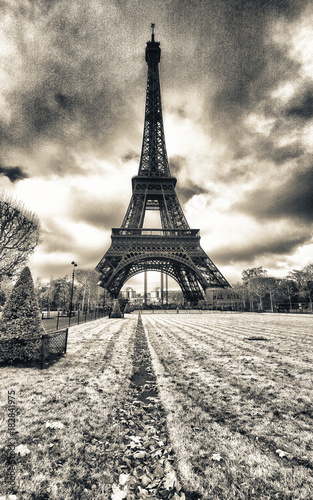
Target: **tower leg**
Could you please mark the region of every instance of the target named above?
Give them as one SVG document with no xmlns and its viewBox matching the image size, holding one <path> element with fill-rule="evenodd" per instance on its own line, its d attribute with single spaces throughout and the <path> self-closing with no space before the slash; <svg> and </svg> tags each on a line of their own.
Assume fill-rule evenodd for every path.
<svg viewBox="0 0 313 500">
<path fill-rule="evenodd" d="M 166 292 L 165 297 L 166 305 L 168 305 L 168 274 L 165 275 L 166 281 Z"/>
<path fill-rule="evenodd" d="M 144 304 L 147 305 L 147 271 L 144 271 Z"/>
<path fill-rule="evenodd" d="M 161 273 L 161 279 L 160 283 L 161 293 L 161 303 L 163 307 L 164 304 L 164 276 L 162 270 Z"/>
</svg>

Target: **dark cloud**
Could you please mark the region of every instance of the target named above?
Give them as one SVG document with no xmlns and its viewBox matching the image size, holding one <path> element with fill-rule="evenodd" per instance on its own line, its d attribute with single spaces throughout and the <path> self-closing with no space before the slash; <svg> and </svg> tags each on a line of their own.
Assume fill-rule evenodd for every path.
<svg viewBox="0 0 313 500">
<path fill-rule="evenodd" d="M 119 227 L 121 224 L 126 211 L 127 205 L 124 200 L 113 200 L 108 197 L 101 199 L 94 197 L 91 198 L 90 194 L 79 188 L 72 188 L 69 203 L 69 216 L 73 221 L 86 223 L 103 230 L 110 230 L 111 227 Z"/>
<path fill-rule="evenodd" d="M 230 151 L 234 156 L 243 155 L 245 150 L 244 141 L 246 137 L 244 133 L 243 121 L 249 114 L 262 109 L 266 104 L 272 91 L 285 81 L 299 74 L 300 64 L 290 59 L 287 50 L 272 43 L 269 36 L 269 28 L 280 15 L 289 18 L 300 14 L 306 2 L 296 2 L 297 8 L 289 2 L 255 2 L 240 2 L 240 9 L 236 8 L 228 10 L 224 15 L 220 27 L 216 26 L 211 36 L 214 48 L 210 50 L 206 63 L 207 72 L 212 72 L 210 89 L 211 95 L 207 101 L 207 110 L 203 118 L 210 117 L 209 125 L 213 120 L 216 139 L 226 140 Z"/>
<path fill-rule="evenodd" d="M 294 228 L 289 234 L 285 232 L 282 234 L 274 233 L 253 241 L 243 241 L 234 245 L 229 245 L 222 247 L 216 252 L 211 252 L 210 256 L 214 261 L 218 261 L 222 265 L 232 265 L 240 263 L 257 261 L 260 262 L 263 258 L 267 258 L 270 254 L 275 258 L 279 255 L 281 259 L 297 249 L 302 244 L 309 243 L 311 239 L 311 235 L 309 231 L 296 231 Z"/>
<path fill-rule="evenodd" d="M 301 158 L 305 152 L 303 146 L 298 142 L 296 142 L 282 147 L 278 147 L 273 145 L 271 153 L 273 154 L 266 156 L 271 160 L 278 165 L 294 159 Z"/>
<path fill-rule="evenodd" d="M 176 176 L 178 175 L 182 168 L 184 168 L 186 165 L 186 160 L 181 156 L 176 155 L 171 157 L 170 158 L 169 163 L 171 174 L 171 175 Z"/>
<path fill-rule="evenodd" d="M 269 135 L 268 137 L 258 137 L 253 146 L 255 157 L 258 160 L 269 160 L 271 164 L 282 165 L 291 160 L 297 160 L 302 161 L 302 159 L 305 155 L 305 149 L 300 141 L 295 141 L 290 143 L 283 146 L 277 146 L 277 138 L 274 133 Z"/>
<path fill-rule="evenodd" d="M 99 1 L 91 2 L 80 1 L 73 5 L 66 5 L 62 2 L 36 2 L 36 6 L 26 3 L 21 7 L 7 4 L 7 15 L 11 22 L 9 35 L 11 44 L 15 49 L 15 56 L 4 61 L 6 71 L 10 76 L 11 84 L 3 93 L 10 111 L 10 121 L 3 114 L 0 120 L 2 149 L 18 149 L 29 153 L 33 149 L 46 142 L 58 144 L 58 149 L 73 150 L 91 149 L 95 152 L 111 150 L 117 130 L 129 129 L 134 115 L 130 110 L 129 93 L 125 91 L 135 85 L 135 91 L 132 97 L 132 105 L 137 100 L 136 84 L 141 75 L 140 69 L 144 67 L 144 53 L 140 59 L 136 54 L 136 45 L 129 43 L 127 30 L 123 30 L 127 20 L 122 18 L 121 8 L 114 1 L 103 3 Z M 137 72 L 132 71 L 132 67 L 137 57 L 139 61 Z"/>
<path fill-rule="evenodd" d="M 218 184 L 217 192 L 222 192 L 221 184 L 237 183 L 255 181 L 254 185 L 265 186 L 269 168 L 276 168 L 281 183 L 255 189 L 232 209 L 253 215 L 257 220 L 288 218 L 312 222 L 312 169 L 303 169 L 308 153 L 299 138 L 307 121 L 313 117 L 313 88 L 307 81 L 287 104 L 281 104 L 272 94 L 282 84 L 303 79 L 300 60 L 292 60 L 290 46 L 276 44 L 271 35 L 276 21 L 297 23 L 310 2 L 306 0 L 165 0 L 161 2 L 133 0 L 123 2 L 119 0 L 63 2 L 59 0 L 35 0 L 31 2 L 3 2 L 0 7 L 6 18 L 5 34 L 8 40 L 8 54 L 0 61 L 6 78 L 1 93 L 1 100 L 7 107 L 0 117 L 0 141 L 3 163 L 7 165 L 26 165 L 29 176 L 50 176 L 91 175 L 100 163 L 93 165 L 92 158 L 127 163 L 140 157 L 145 101 L 146 67 L 144 56 L 145 43 L 150 37 L 150 22 L 156 22 L 156 38 L 161 41 L 162 58 L 160 68 L 162 93 L 165 115 L 168 110 L 180 119 L 189 119 L 191 106 L 197 106 L 194 97 L 199 97 L 196 126 L 202 126 L 224 153 L 212 153 L 210 179 Z M 128 194 L 117 201 L 110 202 L 110 187 L 104 186 L 103 200 L 83 191 L 71 192 L 66 217 L 106 230 L 121 223 L 129 201 Z M 256 256 L 268 251 L 276 254 L 292 251 L 305 240 L 302 232 L 299 237 L 282 236 L 273 241 L 250 245 L 242 242 L 235 248 L 221 248 L 221 259 L 240 260 Z M 176 155 L 170 159 L 171 173 L 178 178 L 177 193 L 183 203 L 196 194 L 207 193 L 199 182 L 192 179 L 188 161 Z M 66 232 L 52 222 L 44 234 L 46 252 L 67 252 L 73 245 Z M 269 134 L 260 134 L 245 124 L 251 113 L 276 122 Z M 1 173 L 14 182 L 27 176 L 20 167 L 2 167 Z M 100 258 L 96 251 L 94 263 Z"/>
<path fill-rule="evenodd" d="M 184 157 L 177 155 L 171 157 L 169 162 L 170 166 L 171 174 L 178 178 L 178 182 L 176 186 L 176 192 L 178 196 L 180 201 L 184 204 L 195 195 L 203 194 L 208 193 L 207 189 L 197 184 L 188 176 L 181 180 L 181 175 L 182 171 L 186 169 L 186 160 Z"/>
<path fill-rule="evenodd" d="M 36 273 L 40 276 L 46 279 L 66 276 L 70 279 L 71 278 L 72 270 L 71 261 L 75 261 L 78 265 L 78 269 L 85 269 L 94 270 L 95 266 L 99 259 L 99 255 L 101 255 L 102 249 L 93 247 L 85 248 L 76 247 L 75 249 L 70 247 L 67 249 L 69 256 L 68 262 L 64 261 L 60 263 L 58 258 L 54 261 L 45 262 L 36 264 Z"/>
<path fill-rule="evenodd" d="M 46 268 L 39 266 L 42 275 L 48 277 L 49 275 L 60 276 L 64 275 L 70 272 L 70 264 L 71 260 L 66 264 L 60 263 L 59 255 L 68 254 L 78 263 L 81 268 L 85 268 L 94 269 L 97 262 L 102 255 L 102 244 L 97 244 L 89 245 L 87 240 L 80 243 L 76 241 L 73 245 L 73 236 L 61 222 L 50 219 L 44 226 L 42 230 L 42 242 L 39 247 L 42 252 L 46 253 L 50 256 L 55 255 L 56 264 L 51 263 L 51 259 L 45 264 Z M 109 237 L 107 243 L 109 243 Z"/>
<path fill-rule="evenodd" d="M 176 190 L 180 201 L 185 204 L 186 203 L 195 195 L 197 195 L 207 193 L 207 190 L 195 184 L 191 181 L 190 180 L 187 187 L 178 186 Z"/>
<path fill-rule="evenodd" d="M 313 167 L 299 172 L 294 172 L 285 179 L 282 179 L 280 184 L 272 187 L 270 184 L 265 188 L 265 187 L 254 190 L 247 195 L 244 201 L 231 208 L 239 210 L 262 220 L 289 218 L 311 223 L 313 222 L 313 201 L 312 197 L 313 187 Z"/>
<path fill-rule="evenodd" d="M 212 174 L 212 177 L 220 183 L 227 184 L 227 185 L 234 184 L 238 182 L 242 182 L 249 183 L 250 178 L 253 174 L 253 170 L 249 168 L 245 165 L 239 165 L 233 164 L 235 165 L 223 165 Z"/>
<path fill-rule="evenodd" d="M 16 57 L 20 62 L 17 70 L 12 58 L 5 61 L 12 81 L 12 88 L 4 93 L 11 112 L 10 122 L 0 118 L 3 148 L 17 148 L 28 152 L 46 141 L 58 145 L 58 156 L 70 156 L 72 151 L 90 150 L 103 156 L 110 155 L 123 135 L 139 145 L 135 154 L 139 155 L 141 133 L 136 123 L 143 122 L 146 69 L 144 58 L 145 41 L 150 37 L 151 2 L 140 3 L 140 21 L 138 17 L 139 0 L 101 2 L 97 0 L 91 3 L 81 1 L 71 4 L 52 0 L 48 2 L 36 2 L 35 9 L 31 4 L 13 5 L 6 4 L 7 14 L 13 19 L 9 36 L 16 50 Z M 203 124 L 228 143 L 233 155 L 242 153 L 242 118 L 269 94 L 271 90 L 292 71 L 297 74 L 298 65 L 290 60 L 287 54 L 269 44 L 268 27 L 280 16 L 290 19 L 300 15 L 307 2 L 301 0 L 285 1 L 220 0 L 215 2 L 176 0 L 167 0 L 159 5 L 152 4 L 157 37 L 161 42 L 162 55 L 161 64 L 162 93 L 179 92 L 182 96 L 194 87 L 204 99 Z M 179 103 L 177 110 L 179 117 L 187 117 L 187 108 Z M 66 163 L 58 162 L 58 176 L 67 171 Z M 45 169 L 55 172 L 52 159 Z M 75 163 L 69 169 L 75 171 Z"/>
<path fill-rule="evenodd" d="M 8 177 L 11 182 L 14 183 L 20 180 L 24 179 L 28 177 L 28 175 L 23 169 L 23 168 L 17 166 L 13 167 L 5 167 L 0 165 L 0 174 L 4 175 L 4 176 Z"/>
<path fill-rule="evenodd" d="M 134 160 L 138 161 L 138 165 L 139 167 L 140 156 L 138 152 L 132 151 L 130 151 L 122 157 L 122 161 L 124 162 L 128 162 Z"/>
<path fill-rule="evenodd" d="M 313 116 L 313 87 L 311 83 L 310 83 L 309 87 L 302 89 L 301 92 L 296 95 L 289 104 L 286 110 L 286 117 L 292 117 L 297 118 L 305 120 L 310 120 Z"/>
<path fill-rule="evenodd" d="M 4 121 L 0 124 L 4 130 L 3 142 L 27 149 L 39 140 L 48 139 L 76 147 L 79 141 L 89 141 L 93 148 L 105 151 L 111 144 L 117 134 L 131 130 L 134 117 L 134 102 L 140 103 L 140 116 L 143 118 L 145 82 L 144 42 L 149 36 L 151 17 L 151 3 L 140 4 L 141 18 L 138 22 L 138 0 L 120 2 L 111 0 L 107 2 L 96 1 L 91 3 L 82 1 L 69 5 L 59 1 L 36 2 L 36 9 L 28 4 L 6 7 L 13 20 L 10 36 L 17 50 L 17 56 L 22 62 L 16 75 L 12 91 L 5 93 L 13 114 L 9 124 Z M 168 0 L 159 6 L 154 5 L 153 11 L 157 22 L 157 35 L 163 50 L 161 76 L 164 81 L 163 91 L 179 89 L 182 93 L 191 85 L 208 84 L 201 89 L 207 94 L 207 109 L 203 119 L 205 123 L 208 114 L 225 131 L 225 124 L 235 126 L 240 116 L 264 96 L 285 74 L 287 63 L 289 74 L 291 62 L 286 55 L 274 49 L 268 50 L 268 26 L 276 16 L 292 17 L 300 14 L 306 2 L 223 0 L 216 2 Z M 14 74 L 13 62 L 7 61 L 10 73 Z M 179 105 L 178 113 L 184 117 L 186 110 Z"/>
<path fill-rule="evenodd" d="M 73 242 L 71 236 L 63 225 L 55 221 L 50 219 L 42 228 L 41 235 L 42 242 L 41 247 L 43 251 L 49 254 L 56 253 L 60 253 L 69 251 L 73 246 Z"/>
</svg>

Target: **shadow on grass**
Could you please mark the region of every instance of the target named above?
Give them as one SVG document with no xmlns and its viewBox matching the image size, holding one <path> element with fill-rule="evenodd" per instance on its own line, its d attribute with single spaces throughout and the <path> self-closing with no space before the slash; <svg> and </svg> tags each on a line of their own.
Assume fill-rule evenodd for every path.
<svg viewBox="0 0 313 500">
<path fill-rule="evenodd" d="M 269 341 L 270 339 L 263 337 L 248 337 L 243 340 L 254 341 Z"/>
<path fill-rule="evenodd" d="M 9 367 L 22 368 L 46 369 L 52 366 L 65 357 L 65 353 L 57 355 L 50 355 L 46 357 L 43 363 L 38 359 L 26 360 L 0 361 L 0 369 Z"/>
</svg>

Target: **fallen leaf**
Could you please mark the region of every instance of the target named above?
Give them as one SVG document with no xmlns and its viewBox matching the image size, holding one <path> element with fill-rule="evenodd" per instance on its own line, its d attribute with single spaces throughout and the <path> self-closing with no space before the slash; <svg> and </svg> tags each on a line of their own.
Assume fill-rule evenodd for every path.
<svg viewBox="0 0 313 500">
<path fill-rule="evenodd" d="M 139 451 L 135 453 L 134 452 L 133 457 L 136 459 L 141 459 L 145 458 L 146 454 L 146 452 L 144 451 Z"/>
<path fill-rule="evenodd" d="M 141 477 L 141 482 L 144 488 L 150 484 L 151 483 L 151 479 L 145 474 Z"/>
<path fill-rule="evenodd" d="M 158 479 L 154 479 L 152 482 L 151 481 L 147 487 L 149 490 L 156 488 L 160 485 L 161 481 L 161 480 L 159 477 Z"/>
<path fill-rule="evenodd" d="M 142 498 L 146 498 L 148 494 L 148 491 L 146 489 L 142 488 L 139 485 L 138 488 L 139 492 L 138 490 L 139 496 L 140 494 Z"/>
<path fill-rule="evenodd" d="M 281 458 L 287 455 L 287 452 L 284 451 L 280 449 L 277 449 L 276 452 Z"/>
<path fill-rule="evenodd" d="M 212 460 L 219 461 L 222 459 L 221 455 L 217 453 L 212 455 Z"/>
<path fill-rule="evenodd" d="M 130 436 L 129 439 L 130 439 L 137 444 L 140 444 L 140 442 L 142 438 L 139 436 Z"/>
<path fill-rule="evenodd" d="M 176 480 L 176 475 L 174 470 L 170 470 L 172 471 L 167 472 L 163 485 L 165 489 L 169 490 L 174 488 Z"/>
<path fill-rule="evenodd" d="M 139 478 L 144 474 L 144 470 L 140 467 L 136 467 L 133 472 L 135 476 Z"/>
<path fill-rule="evenodd" d="M 161 465 L 160 466 L 159 464 L 155 467 L 154 472 L 157 476 L 163 476 L 164 474 L 164 470 Z"/>
<path fill-rule="evenodd" d="M 46 424 L 46 428 L 61 429 L 65 426 L 64 425 L 62 422 L 57 421 L 53 422 L 47 421 Z"/>
<path fill-rule="evenodd" d="M 22 456 L 24 456 L 30 453 L 30 452 L 29 448 L 25 445 L 21 444 L 15 448 L 15 453 L 20 454 Z"/>
<path fill-rule="evenodd" d="M 119 484 L 122 486 L 124 486 L 127 482 L 129 478 L 130 475 L 128 474 L 120 474 L 119 479 Z"/>
<path fill-rule="evenodd" d="M 113 493 L 111 496 L 111 500 L 122 500 L 126 498 L 127 496 L 127 490 L 121 490 L 118 485 L 113 484 L 112 487 Z"/>
</svg>

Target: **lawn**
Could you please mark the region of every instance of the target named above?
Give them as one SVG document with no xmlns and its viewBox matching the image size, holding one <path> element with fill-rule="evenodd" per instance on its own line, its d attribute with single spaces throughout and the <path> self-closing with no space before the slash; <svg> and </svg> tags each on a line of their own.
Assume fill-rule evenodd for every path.
<svg viewBox="0 0 313 500">
<path fill-rule="evenodd" d="M 313 499 L 313 379 L 312 372 L 313 350 L 312 316 L 207 313 L 199 314 L 174 314 L 142 314 L 142 326 L 138 328 L 136 315 L 126 315 L 125 319 L 102 319 L 70 328 L 67 355 L 43 370 L 35 366 L 1 367 L 1 416 L 7 412 L 8 391 L 14 391 L 16 408 L 16 434 L 13 439 L 16 451 L 16 499 L 93 499 L 132 500 L 137 498 L 196 499 Z M 1 442 L 0 462 L 8 465 L 7 442 Z M 7 489 L 4 477 L 0 474 L 0 496 L 14 491 Z M 4 418 L 0 428 L 6 430 Z"/>
<path fill-rule="evenodd" d="M 179 474 L 184 487 L 202 494 L 203 498 L 226 499 L 238 498 L 273 499 L 313 499 L 313 379 L 312 372 L 313 350 L 312 317 L 284 315 L 249 314 L 203 314 L 199 315 L 143 316 L 143 323 L 147 336 L 160 391 L 160 396 L 166 410 L 169 435 L 176 454 Z"/>
<path fill-rule="evenodd" d="M 15 480 L 18 499 L 37 499 L 110 498 L 114 465 L 112 447 L 109 456 L 106 451 L 110 441 L 114 441 L 111 422 L 112 410 L 119 405 L 128 390 L 132 368 L 131 362 L 136 318 L 130 317 L 124 320 L 106 318 L 71 328 L 69 334 L 67 355 L 43 371 L 36 367 L 1 367 L 1 404 L 2 416 L 5 412 L 8 399 L 8 391 L 14 391 L 16 400 L 16 434 L 14 446 L 21 450 L 16 456 L 17 473 Z M 0 461 L 4 466 L 7 462 L 7 443 L 1 442 Z M 10 492 L 1 473 L 0 486 L 0 496 Z"/>
</svg>

